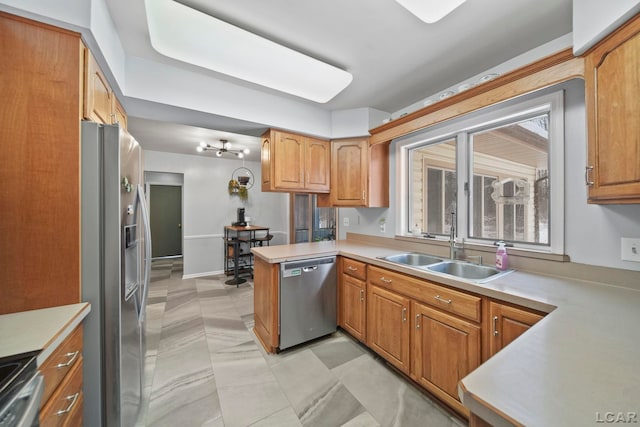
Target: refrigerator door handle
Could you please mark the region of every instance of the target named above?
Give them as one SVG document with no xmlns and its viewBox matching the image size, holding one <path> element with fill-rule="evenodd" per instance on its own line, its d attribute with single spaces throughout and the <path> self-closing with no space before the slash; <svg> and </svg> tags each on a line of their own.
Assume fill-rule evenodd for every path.
<svg viewBox="0 0 640 427">
<path fill-rule="evenodd" d="M 144 225 L 144 233 L 145 245 L 144 249 L 145 253 L 144 258 L 144 276 L 142 285 L 143 287 L 140 305 L 139 322 L 142 323 L 144 318 L 148 293 L 148 288 L 150 276 L 151 262 L 151 234 L 148 211 L 144 194 L 144 190 L 142 185 L 138 183 L 137 190 L 137 200 L 139 203 L 141 213 Z"/>
</svg>

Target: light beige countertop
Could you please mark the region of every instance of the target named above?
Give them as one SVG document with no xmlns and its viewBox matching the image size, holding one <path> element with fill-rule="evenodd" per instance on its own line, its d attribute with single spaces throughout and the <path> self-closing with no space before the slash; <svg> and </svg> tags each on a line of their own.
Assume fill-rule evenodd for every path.
<svg viewBox="0 0 640 427">
<path fill-rule="evenodd" d="M 254 254 L 272 263 L 334 254 L 341 255 L 493 298 L 550 313 L 533 327 L 462 380 L 459 387 L 462 401 L 470 410 L 495 426 L 517 425 L 536 426 L 600 426 L 608 420 L 623 418 L 640 424 L 640 291 L 606 284 L 516 271 L 483 284 L 460 280 L 423 270 L 391 263 L 377 258 L 405 251 L 345 241 L 336 241 L 253 248 Z"/>
<path fill-rule="evenodd" d="M 0 357 L 24 353 L 37 350 L 42 350 L 37 359 L 39 367 L 46 359 L 59 345 L 82 321 L 90 311 L 90 303 L 79 303 L 75 304 L 1 315 L 0 316 Z"/>
</svg>

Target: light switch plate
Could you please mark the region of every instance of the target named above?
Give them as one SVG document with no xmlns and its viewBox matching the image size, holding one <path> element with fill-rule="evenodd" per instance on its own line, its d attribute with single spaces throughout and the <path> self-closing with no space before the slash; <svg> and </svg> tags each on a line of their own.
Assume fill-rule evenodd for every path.
<svg viewBox="0 0 640 427">
<path fill-rule="evenodd" d="M 621 259 L 627 261 L 640 262 L 640 238 L 621 238 Z"/>
</svg>

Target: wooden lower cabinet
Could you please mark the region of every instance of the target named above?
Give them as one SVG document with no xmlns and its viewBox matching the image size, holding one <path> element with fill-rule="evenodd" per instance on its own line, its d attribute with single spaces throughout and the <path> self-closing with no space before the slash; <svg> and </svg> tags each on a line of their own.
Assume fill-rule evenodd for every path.
<svg viewBox="0 0 640 427">
<path fill-rule="evenodd" d="M 409 319 L 410 300 L 404 296 L 391 292 L 369 283 L 367 291 L 367 312 L 366 341 L 367 345 L 404 373 L 409 374 L 410 368 L 410 325 Z"/>
<path fill-rule="evenodd" d="M 418 303 L 411 302 L 411 311 L 414 322 L 412 340 L 412 362 L 411 377 L 421 385 L 458 411 L 468 416 L 468 412 L 458 400 L 458 382 L 465 376 L 479 366 L 481 358 L 481 330 L 479 326 L 470 322 L 460 319 Z"/>
<path fill-rule="evenodd" d="M 271 353 L 276 352 L 279 345 L 279 276 L 278 268 L 280 264 L 271 264 L 258 257 L 254 257 L 254 332 L 263 345 L 266 350 Z"/>
<path fill-rule="evenodd" d="M 83 344 L 83 332 L 81 324 L 72 332 L 44 362 L 39 369 L 44 377 L 45 386 L 41 402 L 40 423 L 42 427 L 62 426 L 69 427 L 79 427 L 83 425 L 83 375 L 83 360 L 82 356 Z"/>
<path fill-rule="evenodd" d="M 366 282 L 358 279 L 346 274 L 342 274 L 340 286 L 339 290 L 340 294 L 340 318 L 339 325 L 357 339 L 364 342 L 366 338 Z"/>
<path fill-rule="evenodd" d="M 491 326 L 491 331 L 488 331 L 490 335 L 488 342 L 489 351 L 489 357 L 493 355 L 520 336 L 536 323 L 543 318 L 544 315 L 511 306 L 491 301 L 489 304 L 489 319 Z"/>
</svg>

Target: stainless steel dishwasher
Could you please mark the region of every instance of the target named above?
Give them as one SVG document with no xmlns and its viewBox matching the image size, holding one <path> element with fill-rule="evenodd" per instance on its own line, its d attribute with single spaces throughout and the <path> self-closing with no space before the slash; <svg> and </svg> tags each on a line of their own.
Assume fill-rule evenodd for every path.
<svg viewBox="0 0 640 427">
<path fill-rule="evenodd" d="M 296 345 L 331 333 L 336 331 L 337 323 L 336 257 L 333 256 L 281 263 L 280 272 L 280 299 L 279 314 L 280 350 L 285 349 Z"/>
</svg>

